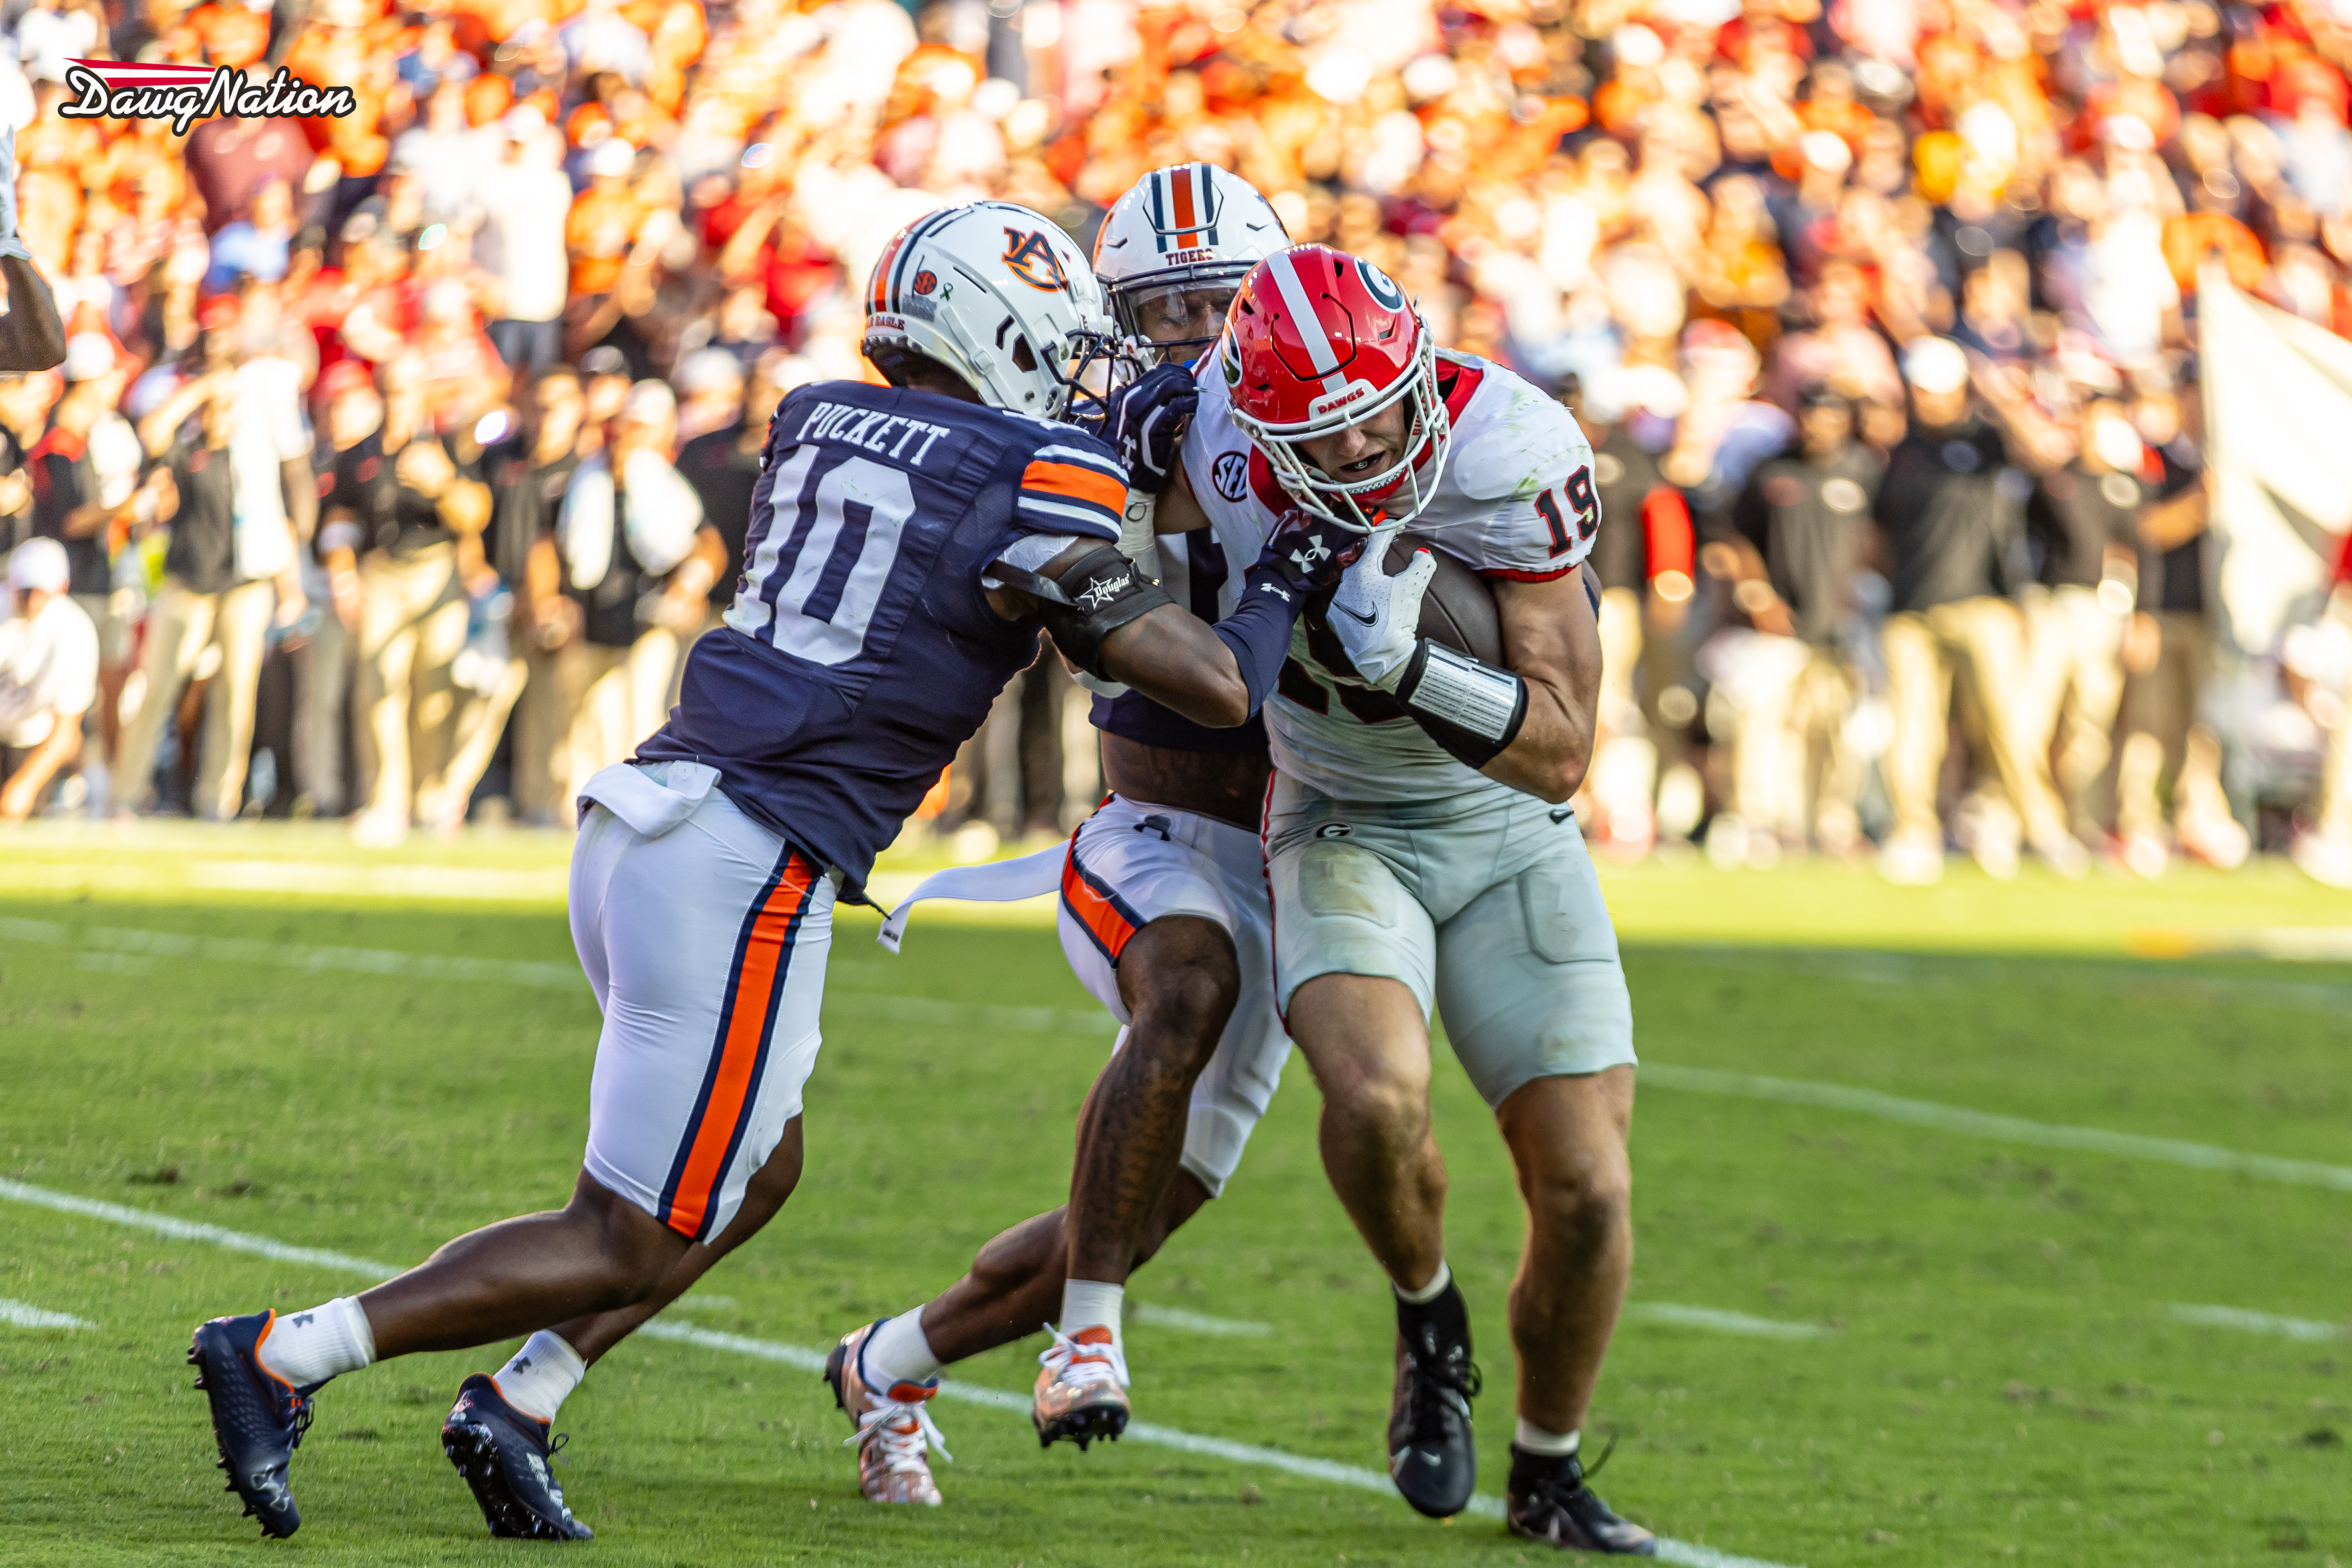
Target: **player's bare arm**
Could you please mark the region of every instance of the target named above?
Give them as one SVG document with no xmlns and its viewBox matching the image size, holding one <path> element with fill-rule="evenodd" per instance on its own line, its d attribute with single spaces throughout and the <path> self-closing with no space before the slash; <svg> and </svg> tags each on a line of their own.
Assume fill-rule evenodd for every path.
<svg viewBox="0 0 2352 1568">
<path fill-rule="evenodd" d="M 1207 727 L 1232 727 L 1245 722 L 1254 709 L 1246 680 L 1231 649 L 1206 624 L 1162 596 L 1160 603 L 1103 635 L 1097 656 L 1105 674 Z M 1113 564 L 1107 577 L 1078 570 L 1106 548 L 1097 540 L 1075 542 L 1039 570 L 1039 576 L 1083 593 L 1117 591 L 1119 569 Z M 1045 608 L 1037 595 L 1008 586 L 991 591 L 991 602 L 1006 621 L 1038 614 Z M 1082 664 L 1088 662 L 1078 648 L 1063 649 Z M 1127 572 L 1139 577 L 1139 570 L 1129 565 Z"/>
<path fill-rule="evenodd" d="M 1544 582 L 1497 581 L 1494 586 L 1507 666 L 1525 683 L 1528 706 L 1517 737 L 1481 769 L 1489 777 L 1556 804 L 1567 801 L 1580 787 L 1592 754 L 1602 660 L 1596 616 L 1580 569 Z"/>
</svg>

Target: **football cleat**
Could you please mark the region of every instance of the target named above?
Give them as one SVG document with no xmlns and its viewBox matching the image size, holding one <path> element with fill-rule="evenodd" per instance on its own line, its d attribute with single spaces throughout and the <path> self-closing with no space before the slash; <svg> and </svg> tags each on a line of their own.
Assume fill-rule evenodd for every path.
<svg viewBox="0 0 2352 1568">
<path fill-rule="evenodd" d="M 1586 1484 L 1586 1474 L 1577 1454 L 1556 1458 L 1527 1454 L 1515 1447 L 1507 1490 L 1507 1522 L 1511 1534 L 1563 1549 L 1641 1556 L 1655 1556 L 1658 1543 L 1651 1531 L 1615 1514 Z"/>
<path fill-rule="evenodd" d="M 872 1388 L 865 1379 L 860 1353 L 883 1319 L 845 1335 L 829 1354 L 824 1375 L 839 1406 L 858 1428 L 844 1444 L 858 1451 L 861 1496 L 872 1502 L 937 1507 L 943 1500 L 929 1466 L 927 1450 L 936 1447 L 943 1458 L 952 1459 L 927 1407 L 940 1385 L 936 1377 L 920 1384 L 899 1382 L 882 1391 Z"/>
<path fill-rule="evenodd" d="M 507 1402 L 491 1376 L 478 1374 L 466 1378 L 440 1432 L 445 1454 L 470 1488 L 494 1538 L 557 1541 L 593 1539 L 593 1531 L 574 1518 L 551 1469 L 551 1461 L 565 1439 L 549 1440 L 550 1424 L 530 1416 Z"/>
<path fill-rule="evenodd" d="M 193 1336 L 187 1362 L 200 1369 L 194 1386 L 206 1393 L 221 1469 L 229 1473 L 228 1490 L 243 1500 L 245 1515 L 257 1518 L 266 1537 L 290 1538 L 299 1527 L 299 1514 L 288 1485 L 288 1466 L 312 1418 L 311 1389 L 298 1389 L 260 1364 L 257 1352 L 275 1323 L 274 1311 L 247 1315 L 217 1318 L 202 1324 Z"/>
<path fill-rule="evenodd" d="M 1039 1356 L 1041 1365 L 1033 1403 L 1033 1419 L 1043 1447 L 1066 1437 L 1076 1441 L 1082 1452 L 1097 1437 L 1117 1441 L 1130 1417 L 1127 1367 L 1112 1330 L 1105 1325 L 1087 1328 L 1069 1337 L 1045 1324 L 1055 1343 Z"/>
<path fill-rule="evenodd" d="M 1399 1491 L 1412 1507 L 1428 1517 L 1446 1518 L 1460 1512 L 1469 1503 L 1476 1479 L 1471 1402 L 1481 1392 L 1481 1374 L 1472 1359 L 1466 1304 L 1450 1281 L 1445 1291 L 1428 1304 L 1415 1305 L 1400 1300 L 1397 1373 L 1389 1432 L 1390 1470 Z"/>
</svg>

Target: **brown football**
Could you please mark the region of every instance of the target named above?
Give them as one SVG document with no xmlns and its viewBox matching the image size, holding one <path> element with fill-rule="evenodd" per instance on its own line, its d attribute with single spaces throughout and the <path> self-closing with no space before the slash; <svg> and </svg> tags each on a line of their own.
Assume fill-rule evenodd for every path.
<svg viewBox="0 0 2352 1568">
<path fill-rule="evenodd" d="M 1405 533 L 1392 541 L 1382 566 L 1392 575 L 1408 564 L 1415 548 L 1428 548 L 1437 567 L 1423 595 L 1417 634 L 1500 668 L 1504 664 L 1497 610 L 1491 586 L 1463 560 L 1434 541 Z"/>
</svg>

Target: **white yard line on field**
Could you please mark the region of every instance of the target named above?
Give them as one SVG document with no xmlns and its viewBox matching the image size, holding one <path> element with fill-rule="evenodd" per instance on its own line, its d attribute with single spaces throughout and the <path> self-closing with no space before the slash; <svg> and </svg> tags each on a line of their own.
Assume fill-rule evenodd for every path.
<svg viewBox="0 0 2352 1568">
<path fill-rule="evenodd" d="M 1909 1099 L 1843 1085 L 1668 1064 L 1651 1060 L 1639 1068 L 1644 1086 L 1822 1107 L 1990 1140 L 2111 1155 L 2352 1192 L 2352 1168 L 2253 1154 L 2171 1139 L 2054 1124 Z M 388 950 L 310 946 L 111 927 L 73 927 L 50 922 L 0 918 L 0 941 L 76 946 L 100 951 L 220 962 L 240 962 L 312 971 L 341 971 L 520 984 L 572 990 L 585 984 L 574 965 L 436 956 Z M 848 964 L 828 976 L 830 1001 L 863 1014 L 906 1022 L 966 1024 L 1045 1033 L 1110 1034 L 1116 1025 L 1099 1011 L 961 1002 L 867 992 L 839 969 L 880 968 L 877 964 Z"/>
<path fill-rule="evenodd" d="M 1833 1336 L 1835 1330 L 1813 1323 L 1771 1320 L 1738 1312 L 1666 1302 L 1641 1301 L 1626 1303 L 1622 1315 L 1632 1319 L 1750 1336 L 1790 1340 L 1811 1339 Z"/>
<path fill-rule="evenodd" d="M 124 1225 L 178 1239 L 197 1240 L 282 1261 L 301 1262 L 381 1280 L 397 1271 L 392 1266 L 346 1254 L 308 1248 L 0 1178 L 0 1197 Z M 1389 1476 L 1379 1470 L 1204 1436 L 1149 1423 L 1130 1423 L 1124 1435 L 1129 1439 L 1384 1494 L 1393 1490 Z M 704 1329 L 687 1322 L 656 1320 L 637 1331 L 642 1337 L 744 1355 L 822 1374 L 826 1351 Z M 1706 1545 L 1660 1538 L 1659 1560 L 1690 1568 L 1788 1568 L 1782 1564 L 1726 1553 Z M 941 1385 L 941 1397 L 1028 1415 L 1032 1401 L 1024 1396 L 949 1379 Z M 1480 1517 L 1501 1518 L 1502 1501 L 1484 1494 L 1475 1497 L 1467 1511 Z M 89 1326 L 72 1319 L 33 1326 Z M 18 1304 L 0 1301 L 0 1319 Z M 63 1319 L 65 1314 L 41 1314 L 47 1320 Z"/>
<path fill-rule="evenodd" d="M 1642 1085 L 1829 1108 L 2003 1142 L 2099 1154 L 2252 1176 L 2271 1181 L 2352 1192 L 2352 1168 L 2245 1153 L 2214 1146 L 2101 1129 L 2040 1123 L 2021 1118 L 1894 1096 L 1861 1088 L 1715 1070 L 1674 1066 L 1645 1060 L 1638 1069 Z"/>
<path fill-rule="evenodd" d="M 1275 1330 L 1267 1323 L 1223 1318 L 1150 1302 L 1131 1302 L 1127 1307 L 1126 1315 L 1141 1324 L 1223 1337 L 1255 1337 L 1270 1335 Z"/>
<path fill-rule="evenodd" d="M 0 1298 L 0 1322 L 24 1328 L 87 1329 L 99 1326 L 89 1321 L 69 1314 L 45 1310 L 28 1303 Z"/>
<path fill-rule="evenodd" d="M 2327 1341 L 2346 1336 L 2342 1326 L 2327 1322 L 2279 1316 L 2221 1305 L 2175 1303 L 2170 1309 L 2170 1316 L 2179 1321 L 2201 1326 L 2228 1328 L 2308 1342 Z"/>
</svg>

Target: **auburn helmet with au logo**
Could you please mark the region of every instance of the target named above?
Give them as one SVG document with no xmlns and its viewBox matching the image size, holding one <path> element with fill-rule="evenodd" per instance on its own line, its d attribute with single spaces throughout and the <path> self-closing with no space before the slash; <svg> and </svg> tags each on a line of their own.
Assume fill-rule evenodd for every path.
<svg viewBox="0 0 2352 1568">
<path fill-rule="evenodd" d="M 1358 531 L 1414 518 L 1433 501 L 1453 436 L 1449 413 L 1438 389 L 1434 339 L 1399 286 L 1371 262 L 1315 244 L 1272 256 L 1254 267 L 1234 299 L 1219 354 L 1234 422 L 1265 456 L 1283 487 L 1304 507 Z M 1349 475 L 1330 475 L 1306 458 L 1302 444 L 1359 425 L 1397 404 L 1403 408 L 1403 443 L 1391 460 Z"/>
<path fill-rule="evenodd" d="M 1045 418 L 1066 418 L 1077 388 L 1076 366 L 1104 351 L 1113 330 L 1099 287 L 1076 244 L 1045 216 L 1012 203 L 983 201 L 941 208 L 909 224 L 886 244 L 867 287 L 866 352 L 887 347 L 910 350 L 940 362 L 971 383 L 992 407 Z"/>
</svg>

